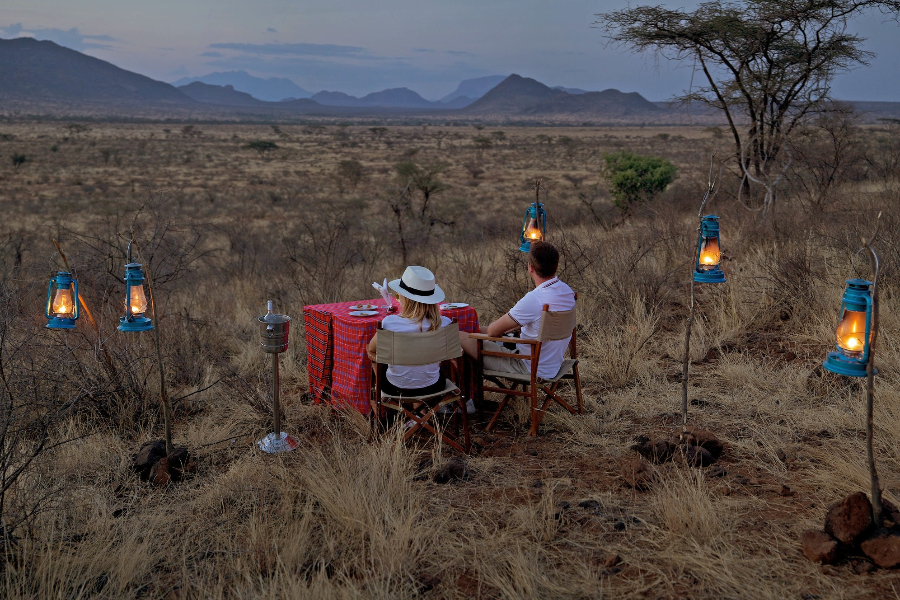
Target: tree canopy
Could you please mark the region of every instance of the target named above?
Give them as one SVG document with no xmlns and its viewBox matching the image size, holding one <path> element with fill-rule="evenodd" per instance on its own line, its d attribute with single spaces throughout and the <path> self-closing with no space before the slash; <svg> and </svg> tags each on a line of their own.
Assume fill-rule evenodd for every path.
<svg viewBox="0 0 900 600">
<path fill-rule="evenodd" d="M 624 212 L 628 210 L 633 203 L 652 199 L 658 194 L 664 191 L 677 175 L 677 168 L 669 161 L 660 157 L 644 156 L 623 151 L 615 153 L 608 153 L 603 156 L 605 163 L 604 175 L 608 179 L 615 206 Z"/>
<path fill-rule="evenodd" d="M 724 112 L 735 143 L 735 155 L 745 174 L 765 183 L 773 178 L 772 170 L 779 160 L 791 133 L 809 117 L 828 109 L 834 75 L 867 63 L 872 54 L 862 48 L 864 39 L 849 31 L 850 20 L 866 10 L 880 10 L 896 18 L 900 12 L 900 0 L 735 0 L 723 2 L 703 2 L 693 11 L 656 6 L 637 6 L 598 15 L 597 25 L 606 31 L 609 39 L 639 52 L 649 51 L 670 59 L 695 62 L 695 67 L 703 74 L 704 82 L 676 98 L 682 102 L 698 102 Z"/>
</svg>

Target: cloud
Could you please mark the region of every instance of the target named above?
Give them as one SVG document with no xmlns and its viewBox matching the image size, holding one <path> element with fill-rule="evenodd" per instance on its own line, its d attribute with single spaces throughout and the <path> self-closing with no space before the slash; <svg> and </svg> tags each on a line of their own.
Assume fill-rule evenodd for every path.
<svg viewBox="0 0 900 600">
<path fill-rule="evenodd" d="M 199 56 L 204 57 L 217 58 L 225 56 L 225 55 L 219 52 L 213 51 L 208 51 L 200 54 Z"/>
<path fill-rule="evenodd" d="M 238 43 L 215 43 L 208 46 L 213 49 L 232 50 L 248 54 L 259 55 L 284 56 L 350 57 L 361 58 L 369 54 L 368 50 L 361 47 L 326 44 L 298 43 L 272 43 L 260 44 Z"/>
<path fill-rule="evenodd" d="M 472 57 L 477 56 L 470 52 L 454 50 L 438 51 L 438 50 L 423 48 L 413 48 L 412 52 L 416 53 L 439 54 L 445 54 L 455 56 L 467 56 Z"/>
<path fill-rule="evenodd" d="M 267 27 L 267 32 L 272 33 L 277 33 L 277 30 L 271 27 L 269 27 L 268 29 Z"/>
<path fill-rule="evenodd" d="M 116 38 L 106 35 L 83 35 L 76 27 L 66 30 L 51 28 L 26 28 L 20 22 L 6 27 L 0 27 L 0 35 L 7 38 L 24 37 L 32 37 L 39 40 L 47 40 L 68 48 L 79 51 L 90 49 L 109 49 L 113 47 L 109 44 L 96 42 L 118 42 Z"/>
</svg>

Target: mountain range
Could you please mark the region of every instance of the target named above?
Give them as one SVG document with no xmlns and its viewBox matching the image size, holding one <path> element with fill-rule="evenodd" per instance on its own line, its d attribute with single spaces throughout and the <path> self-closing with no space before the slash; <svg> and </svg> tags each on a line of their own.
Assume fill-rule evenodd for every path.
<svg viewBox="0 0 900 600">
<path fill-rule="evenodd" d="M 320 116 L 377 119 L 435 118 L 450 120 L 576 124 L 597 123 L 639 123 L 676 124 L 684 121 L 684 115 L 660 103 L 652 103 L 639 94 L 610 89 L 600 92 L 550 86 L 520 75 L 482 77 L 461 82 L 455 91 L 437 101 L 429 101 L 408 88 L 387 89 L 358 98 L 341 92 L 325 91 L 312 94 L 287 79 L 260 79 L 241 71 L 214 73 L 191 80 L 179 80 L 176 86 L 119 68 L 110 63 L 46 41 L 18 38 L 9 40 L 0 39 L 0 116 L 18 114 L 61 117 L 87 116 L 104 118 L 235 119 L 268 120 Z M 900 116 L 900 103 L 857 103 L 870 111 L 869 119 Z M 710 124 L 721 121 L 718 114 L 707 113 L 693 116 L 691 122 Z"/>
</svg>

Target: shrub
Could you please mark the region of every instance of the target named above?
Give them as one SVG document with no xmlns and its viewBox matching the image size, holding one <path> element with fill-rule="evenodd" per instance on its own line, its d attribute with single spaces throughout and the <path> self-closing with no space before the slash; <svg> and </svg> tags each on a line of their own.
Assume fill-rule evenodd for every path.
<svg viewBox="0 0 900 600">
<path fill-rule="evenodd" d="M 633 203 L 652 200 L 655 196 L 665 190 L 677 177 L 677 168 L 668 160 L 660 157 L 644 156 L 624 151 L 604 154 L 605 168 L 603 174 L 609 182 L 609 189 L 615 205 L 622 211 L 627 211 Z"/>
<path fill-rule="evenodd" d="M 269 141 L 258 140 L 256 141 L 252 141 L 246 144 L 245 148 L 251 149 L 257 151 L 261 157 L 264 157 L 266 153 L 272 150 L 279 149 L 276 143 Z"/>
</svg>

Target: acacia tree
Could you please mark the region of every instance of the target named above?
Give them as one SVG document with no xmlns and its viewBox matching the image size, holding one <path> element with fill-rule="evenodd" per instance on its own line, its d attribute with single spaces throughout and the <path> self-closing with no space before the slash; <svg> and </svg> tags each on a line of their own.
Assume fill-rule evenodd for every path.
<svg viewBox="0 0 900 600">
<path fill-rule="evenodd" d="M 609 40 L 640 52 L 648 51 L 669 59 L 694 62 L 706 79 L 703 83 L 675 98 L 682 103 L 698 102 L 723 112 L 733 136 L 737 161 L 744 176 L 765 185 L 768 191 L 763 209 L 767 210 L 774 205 L 773 187 L 788 139 L 798 126 L 828 107 L 834 75 L 867 63 L 872 54 L 862 49 L 863 39 L 849 31 L 849 20 L 867 10 L 880 10 L 896 18 L 900 13 L 900 0 L 735 0 L 724 2 L 704 2 L 691 12 L 661 6 L 639 6 L 597 15 L 597 26 L 606 31 Z"/>
</svg>

